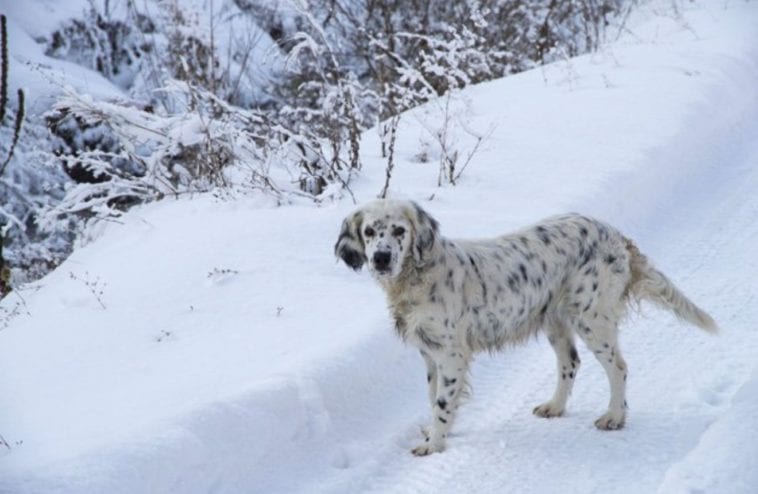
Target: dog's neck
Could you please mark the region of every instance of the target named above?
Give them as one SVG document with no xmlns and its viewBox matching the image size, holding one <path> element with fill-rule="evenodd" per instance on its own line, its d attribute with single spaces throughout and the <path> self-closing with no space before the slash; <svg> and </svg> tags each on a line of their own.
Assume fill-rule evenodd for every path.
<svg viewBox="0 0 758 494">
<path fill-rule="evenodd" d="M 437 255 L 438 245 L 434 245 L 426 254 L 420 263 L 412 256 L 405 257 L 401 271 L 397 277 L 390 279 L 378 280 L 386 294 L 389 307 L 395 320 L 396 331 L 404 341 L 407 333 L 406 316 L 411 313 L 413 307 L 419 303 L 426 292 L 424 274 L 435 266 L 433 260 Z"/>
</svg>

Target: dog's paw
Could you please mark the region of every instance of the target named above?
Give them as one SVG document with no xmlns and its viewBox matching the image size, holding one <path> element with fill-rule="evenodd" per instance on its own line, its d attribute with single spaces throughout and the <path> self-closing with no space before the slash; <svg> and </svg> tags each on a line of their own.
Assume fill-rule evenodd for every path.
<svg viewBox="0 0 758 494">
<path fill-rule="evenodd" d="M 614 414 L 610 412 L 607 412 L 595 421 L 595 425 L 598 429 L 603 430 L 618 430 L 624 427 L 625 421 L 625 414 Z"/>
<path fill-rule="evenodd" d="M 434 453 L 438 453 L 445 449 L 445 440 L 436 440 L 432 439 L 430 432 L 431 427 L 428 428 L 424 427 L 420 430 L 424 435 L 424 441 L 410 451 L 415 455 L 413 456 L 426 456 Z"/>
<path fill-rule="evenodd" d="M 559 417 L 563 415 L 564 409 L 555 405 L 551 400 L 547 402 L 538 406 L 533 409 L 533 414 L 538 417 L 546 418 L 550 418 Z"/>
<path fill-rule="evenodd" d="M 440 452 L 444 450 L 444 444 L 432 442 L 427 437 L 424 442 L 419 445 L 411 450 L 412 454 L 416 456 L 426 456 L 436 452 Z"/>
</svg>

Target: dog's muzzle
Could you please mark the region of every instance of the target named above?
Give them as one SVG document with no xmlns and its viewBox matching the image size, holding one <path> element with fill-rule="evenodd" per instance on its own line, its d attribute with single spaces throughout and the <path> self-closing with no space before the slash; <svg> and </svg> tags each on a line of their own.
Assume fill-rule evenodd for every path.
<svg viewBox="0 0 758 494">
<path fill-rule="evenodd" d="M 390 270 L 391 254 L 390 252 L 378 251 L 374 253 L 372 261 L 375 270 L 380 273 L 385 273 Z"/>
</svg>

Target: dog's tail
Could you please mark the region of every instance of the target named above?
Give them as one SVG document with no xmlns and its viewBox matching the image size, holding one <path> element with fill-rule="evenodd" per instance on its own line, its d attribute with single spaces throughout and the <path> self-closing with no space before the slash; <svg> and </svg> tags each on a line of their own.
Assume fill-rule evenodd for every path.
<svg viewBox="0 0 758 494">
<path fill-rule="evenodd" d="M 627 239 L 627 249 L 630 255 L 631 281 L 628 288 L 629 294 L 638 300 L 648 300 L 661 307 L 671 310 L 678 317 L 710 333 L 715 333 L 719 330 L 717 325 L 710 315 L 697 306 L 682 293 L 664 274 L 657 270 L 639 250 L 633 242 Z"/>
</svg>

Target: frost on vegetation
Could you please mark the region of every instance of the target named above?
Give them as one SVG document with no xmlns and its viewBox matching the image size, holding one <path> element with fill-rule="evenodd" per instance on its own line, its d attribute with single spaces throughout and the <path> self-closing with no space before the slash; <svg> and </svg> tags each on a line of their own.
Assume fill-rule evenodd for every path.
<svg viewBox="0 0 758 494">
<path fill-rule="evenodd" d="M 589 0 L 581 2 L 546 2 L 542 0 L 473 0 L 450 2 L 390 0 L 383 2 L 292 0 L 216 0 L 212 2 L 92 0 L 80 16 L 63 21 L 46 39 L 46 55 L 94 69 L 122 89 L 124 99 L 102 101 L 60 83 L 58 101 L 41 119 L 29 122 L 17 154 L 37 167 L 21 167 L 12 161 L 1 178 L 5 187 L 2 215 L 8 228 L 7 258 L 31 280 L 54 266 L 70 251 L 73 240 L 95 220 L 113 219 L 138 203 L 210 191 L 220 197 L 249 192 L 268 194 L 281 203 L 298 196 L 321 202 L 350 193 L 350 182 L 362 168 L 361 135 L 375 125 L 381 133 L 381 155 L 389 161 L 384 194 L 389 190 L 398 114 L 468 85 L 514 73 L 553 59 L 595 49 L 634 2 L 622 0 Z M 452 148 L 450 135 L 433 130 L 429 136 L 440 154 L 440 183 L 455 183 L 470 157 L 470 150 Z"/>
</svg>

